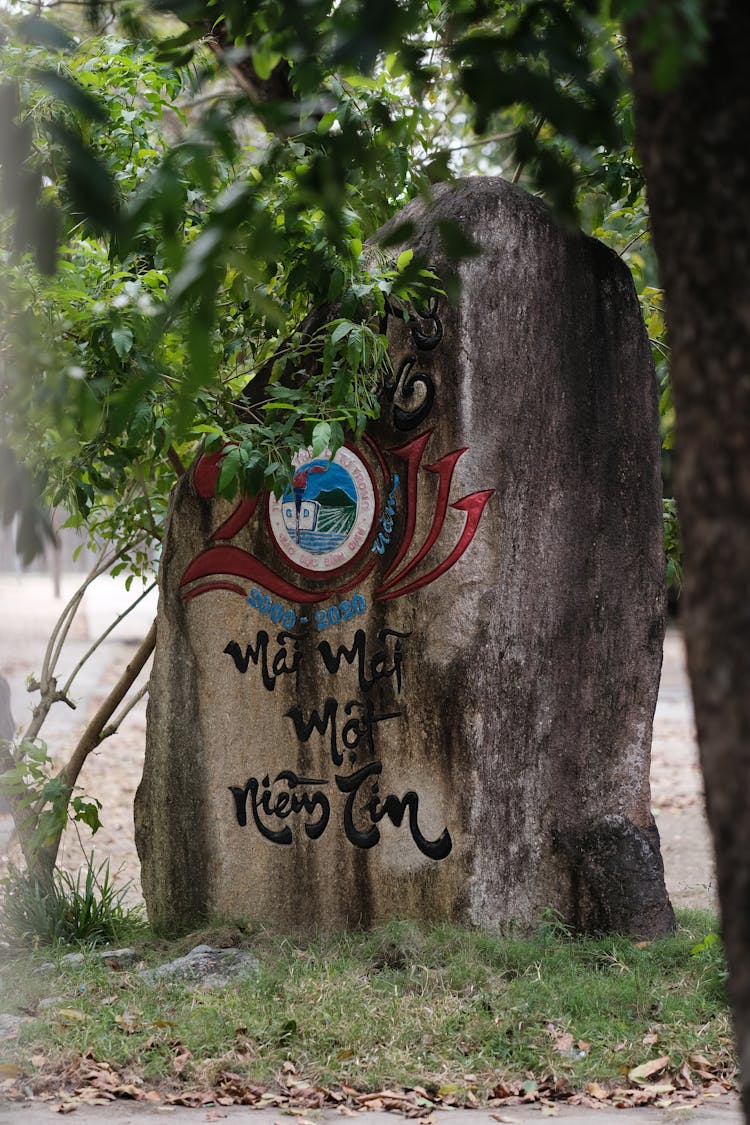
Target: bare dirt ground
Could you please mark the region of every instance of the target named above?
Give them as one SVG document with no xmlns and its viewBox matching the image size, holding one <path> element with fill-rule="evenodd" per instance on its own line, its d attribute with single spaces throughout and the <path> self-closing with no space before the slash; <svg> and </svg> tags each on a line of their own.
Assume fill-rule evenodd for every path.
<svg viewBox="0 0 750 1125">
<path fill-rule="evenodd" d="M 655 718 L 652 754 L 652 804 L 661 836 L 667 885 L 675 907 L 715 907 L 713 864 L 704 811 L 691 702 L 685 669 L 683 643 L 677 628 L 667 633 L 660 693 Z M 134 794 L 142 772 L 145 735 L 145 701 L 141 701 L 128 716 L 121 730 L 88 759 L 79 781 L 84 790 L 102 800 L 102 827 L 92 840 L 87 829 L 66 832 L 61 863 L 72 872 L 77 872 L 83 858 L 82 846 L 89 850 L 93 845 L 97 862 L 109 857 L 111 869 L 130 882 L 129 899 L 140 901 L 139 867 L 134 841 L 132 810 Z M 10 681 L 14 719 L 19 727 L 26 726 L 35 697 L 25 690 L 26 677 L 39 674 L 46 642 L 55 620 L 80 579 L 74 575 L 64 576 L 61 600 L 53 598 L 51 579 L 44 575 L 0 575 L 0 671 Z M 91 717 L 116 680 L 148 628 L 155 611 L 155 594 L 151 594 L 106 640 L 80 674 L 72 693 L 77 706 L 74 711 L 58 703 L 42 733 L 57 761 L 63 762 L 85 720 Z M 104 627 L 133 600 L 121 582 L 104 577 L 92 588 L 70 633 L 61 662 L 62 671 L 71 671 Z M 0 816 L 0 865 L 8 861 L 10 825 L 7 817 Z"/>
</svg>

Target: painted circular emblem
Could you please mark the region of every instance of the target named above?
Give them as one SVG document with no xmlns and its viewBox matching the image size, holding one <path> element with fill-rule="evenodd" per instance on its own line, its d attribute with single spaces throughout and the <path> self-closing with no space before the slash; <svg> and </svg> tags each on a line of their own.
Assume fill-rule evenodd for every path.
<svg viewBox="0 0 750 1125">
<path fill-rule="evenodd" d="M 341 447 L 332 460 L 326 455 L 313 459 L 303 450 L 295 459 L 295 472 L 291 487 L 280 500 L 270 495 L 268 505 L 268 519 L 272 537 L 278 550 L 297 570 L 319 574 L 332 572 L 347 566 L 364 548 L 374 524 L 376 515 L 375 489 L 367 464 L 350 447 Z"/>
</svg>

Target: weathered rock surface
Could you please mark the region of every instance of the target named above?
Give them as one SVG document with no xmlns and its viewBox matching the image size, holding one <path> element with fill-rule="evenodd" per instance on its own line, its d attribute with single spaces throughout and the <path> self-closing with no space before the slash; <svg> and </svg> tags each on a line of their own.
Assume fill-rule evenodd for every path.
<svg viewBox="0 0 750 1125">
<path fill-rule="evenodd" d="M 185 955 L 170 962 L 143 971 L 139 974 L 147 983 L 156 984 L 163 982 L 197 982 L 205 989 L 222 987 L 234 979 L 258 973 L 259 967 L 257 959 L 246 951 L 234 948 L 216 948 L 206 945 L 199 945 Z"/>
<path fill-rule="evenodd" d="M 152 675 L 146 765 L 136 804 L 136 831 L 147 909 L 158 928 L 186 928 L 209 916 L 257 922 L 281 930 L 337 929 L 398 915 L 486 924 L 531 923 L 549 906 L 583 929 L 619 929 L 651 937 L 673 925 L 649 801 L 649 749 L 664 626 L 659 465 L 654 374 L 638 305 L 627 268 L 600 243 L 560 228 L 540 202 L 500 180 L 468 180 L 442 192 L 429 212 L 413 204 L 398 219 L 415 223 L 410 242 L 443 277 L 452 267 L 461 279 L 461 298 L 389 327 L 394 374 L 380 420 L 360 446 L 340 453 L 335 470 L 300 461 L 297 488 L 280 503 L 265 497 L 236 506 L 213 499 L 216 459 L 203 458 L 175 489 L 163 551 L 157 649 Z M 481 256 L 454 266 L 442 252 L 438 225 L 457 220 L 482 248 Z"/>
</svg>

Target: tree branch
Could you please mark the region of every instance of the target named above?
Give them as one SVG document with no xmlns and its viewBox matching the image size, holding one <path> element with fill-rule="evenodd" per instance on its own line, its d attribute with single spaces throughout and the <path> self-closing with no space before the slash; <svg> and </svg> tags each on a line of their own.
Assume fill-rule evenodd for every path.
<svg viewBox="0 0 750 1125">
<path fill-rule="evenodd" d="M 157 583 L 153 582 L 120 614 L 114 619 L 106 629 L 92 644 L 72 671 L 61 691 L 66 697 L 76 677 L 83 666 L 109 635 L 126 616 L 156 587 Z"/>
<path fill-rule="evenodd" d="M 88 587 L 116 561 L 125 551 L 107 556 L 106 548 L 97 562 L 64 608 L 52 631 L 46 648 L 39 682 L 31 685 L 29 690 L 40 690 L 40 700 L 33 710 L 32 718 L 23 736 L 26 741 L 35 739 L 42 727 L 51 708 L 55 702 L 64 702 L 74 710 L 76 705 L 67 697 L 67 692 L 58 690 L 54 673 L 63 646 L 84 596 Z"/>
<path fill-rule="evenodd" d="M 156 622 L 155 620 L 130 663 L 126 667 L 115 686 L 101 705 L 85 729 L 74 751 L 66 765 L 62 767 L 57 776 L 70 790 L 74 786 L 86 758 L 101 742 L 104 736 L 104 729 L 140 673 L 154 649 L 156 637 Z"/>
<path fill-rule="evenodd" d="M 114 717 L 111 722 L 103 729 L 101 737 L 101 742 L 115 734 L 126 717 L 148 692 L 149 688 L 149 683 L 147 682 L 134 694 Z"/>
<path fill-rule="evenodd" d="M 167 456 L 178 477 L 183 475 L 185 472 L 185 467 L 180 457 L 172 445 L 171 443 L 167 450 Z"/>
</svg>

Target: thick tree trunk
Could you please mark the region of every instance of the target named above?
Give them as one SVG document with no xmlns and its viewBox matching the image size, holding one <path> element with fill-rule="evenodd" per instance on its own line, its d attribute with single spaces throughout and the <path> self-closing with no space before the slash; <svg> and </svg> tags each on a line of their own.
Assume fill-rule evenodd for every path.
<svg viewBox="0 0 750 1125">
<path fill-rule="evenodd" d="M 630 29 L 639 145 L 649 191 L 653 236 L 663 279 L 673 352 L 673 377 L 677 416 L 677 489 L 685 543 L 686 599 L 685 628 L 709 818 L 715 844 L 723 930 L 730 967 L 730 993 L 735 1012 L 746 1113 L 750 1113 L 750 713 L 750 601 L 747 596 L 747 576 L 750 569 L 750 154 L 750 85 L 747 79 L 746 45 L 750 37 L 750 7 L 745 0 L 722 0 L 705 6 L 709 35 L 704 62 L 690 69 L 678 87 L 665 94 L 653 89 L 649 55 L 640 48 L 637 26 Z"/>
</svg>

